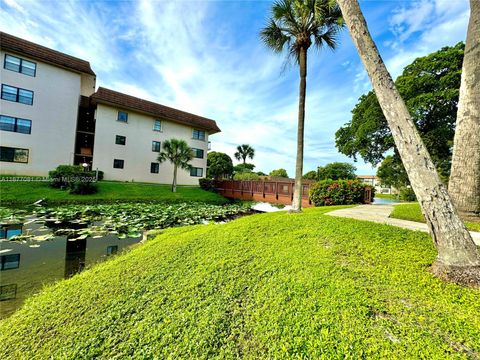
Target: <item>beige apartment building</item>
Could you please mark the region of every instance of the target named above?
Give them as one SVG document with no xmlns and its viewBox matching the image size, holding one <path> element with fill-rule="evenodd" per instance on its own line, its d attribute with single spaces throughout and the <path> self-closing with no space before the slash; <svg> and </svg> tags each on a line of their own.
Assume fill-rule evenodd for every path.
<svg viewBox="0 0 480 360">
<path fill-rule="evenodd" d="M 90 169 L 103 171 L 106 180 L 170 183 L 173 171 L 172 165 L 167 162 L 160 164 L 157 160 L 163 141 L 173 138 L 184 139 L 193 150 L 194 157 L 191 171 L 179 170 L 178 184 L 198 185 L 198 179 L 206 175 L 206 162 L 209 136 L 220 131 L 215 121 L 101 87 L 95 91 L 96 77 L 88 62 L 4 33 L 0 33 L 0 45 L 3 64 L 1 71 L 0 141 L 0 174 L 47 176 L 49 171 L 62 164 L 86 164 Z"/>
</svg>

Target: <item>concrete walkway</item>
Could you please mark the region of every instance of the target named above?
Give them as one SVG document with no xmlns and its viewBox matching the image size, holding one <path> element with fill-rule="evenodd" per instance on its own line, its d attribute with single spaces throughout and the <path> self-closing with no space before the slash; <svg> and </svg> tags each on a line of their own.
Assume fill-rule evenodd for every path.
<svg viewBox="0 0 480 360">
<path fill-rule="evenodd" d="M 361 205 L 356 207 L 331 211 L 325 215 L 350 218 L 381 223 L 417 231 L 429 232 L 426 224 L 422 223 L 399 219 L 391 218 L 389 216 L 393 210 L 393 205 Z M 480 232 L 476 232 L 470 231 L 473 239 L 477 246 L 480 246 Z"/>
</svg>

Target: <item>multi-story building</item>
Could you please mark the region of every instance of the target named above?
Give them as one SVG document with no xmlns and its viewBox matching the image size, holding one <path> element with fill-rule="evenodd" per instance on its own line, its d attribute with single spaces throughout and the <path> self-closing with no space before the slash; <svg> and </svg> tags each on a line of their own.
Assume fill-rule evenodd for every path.
<svg viewBox="0 0 480 360">
<path fill-rule="evenodd" d="M 186 140 L 194 152 L 194 157 L 191 171 L 179 170 L 178 184 L 198 184 L 198 179 L 205 175 L 209 135 L 220 131 L 215 121 L 101 87 L 95 92 L 96 76 L 88 62 L 4 33 L 0 33 L 1 57 L 3 61 L 1 72 L 0 139 L 0 174 L 47 175 L 49 171 L 62 164 L 80 164 L 103 171 L 105 180 L 138 181 L 166 183 L 171 182 L 173 167 L 167 162 L 160 164 L 157 158 L 164 140 L 174 138 Z"/>
<path fill-rule="evenodd" d="M 395 194 L 399 192 L 395 189 L 395 188 L 388 186 L 383 185 L 378 177 L 373 175 L 358 175 L 357 178 L 358 179 L 364 183 L 373 186 L 375 189 L 376 193 L 381 194 Z"/>
</svg>

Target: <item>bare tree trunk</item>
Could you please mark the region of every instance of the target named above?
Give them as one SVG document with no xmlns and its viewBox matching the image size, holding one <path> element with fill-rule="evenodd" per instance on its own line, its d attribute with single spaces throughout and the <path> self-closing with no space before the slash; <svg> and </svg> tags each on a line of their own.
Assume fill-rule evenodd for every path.
<svg viewBox="0 0 480 360">
<path fill-rule="evenodd" d="M 174 164 L 173 182 L 172 185 L 172 192 L 176 192 L 177 184 L 177 165 Z"/>
<path fill-rule="evenodd" d="M 441 278 L 475 286 L 480 286 L 480 256 L 470 235 L 454 207 L 446 188 L 441 181 L 433 163 L 415 127 L 404 101 L 400 96 L 371 36 L 357 0 L 337 0 L 340 7 L 354 43 L 370 78 L 374 89 L 393 136 L 396 145 L 412 186 L 420 203 L 438 254 L 432 270 Z"/>
<path fill-rule="evenodd" d="M 299 98 L 298 124 L 297 133 L 297 151 L 296 164 L 295 179 L 294 192 L 292 204 L 292 212 L 300 212 L 302 209 L 302 186 L 303 164 L 304 142 L 304 126 L 305 110 L 306 88 L 307 64 L 307 49 L 303 45 L 300 49 L 299 58 L 300 75 Z"/>
<path fill-rule="evenodd" d="M 480 2 L 476 0 L 470 0 L 471 13 L 468 28 L 462 72 L 459 102 L 456 123 L 451 172 L 448 189 L 453 201 L 460 213 L 469 216 L 478 216 L 480 212 Z"/>
</svg>

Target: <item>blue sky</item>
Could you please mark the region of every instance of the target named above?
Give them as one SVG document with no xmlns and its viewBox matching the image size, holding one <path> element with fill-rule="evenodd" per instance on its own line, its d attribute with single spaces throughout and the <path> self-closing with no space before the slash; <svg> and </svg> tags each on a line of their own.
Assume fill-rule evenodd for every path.
<svg viewBox="0 0 480 360">
<path fill-rule="evenodd" d="M 55 1 L 1 0 L 0 25 L 1 30 L 89 61 L 97 75 L 97 86 L 103 86 L 217 120 L 222 132 L 211 137 L 212 150 L 226 152 L 233 158 L 236 145 L 247 143 L 257 149 L 254 162 L 257 171 L 267 172 L 277 168 L 285 168 L 290 176 L 294 175 L 298 97 L 298 70 L 294 65 L 284 69 L 284 57 L 272 53 L 259 40 L 258 34 L 269 16 L 271 1 L 85 1 Z M 304 172 L 333 161 L 354 162 L 336 151 L 334 132 L 351 118 L 350 112 L 360 95 L 370 89 L 369 81 L 346 30 L 342 33 L 340 45 L 335 52 L 310 50 L 308 66 Z M 395 77 L 414 59 L 446 46 L 465 40 L 469 9 L 467 0 L 365 1 L 360 2 L 372 34 L 391 73 Z M 373 174 L 377 171 L 361 159 L 355 164 L 358 174 Z"/>
</svg>

